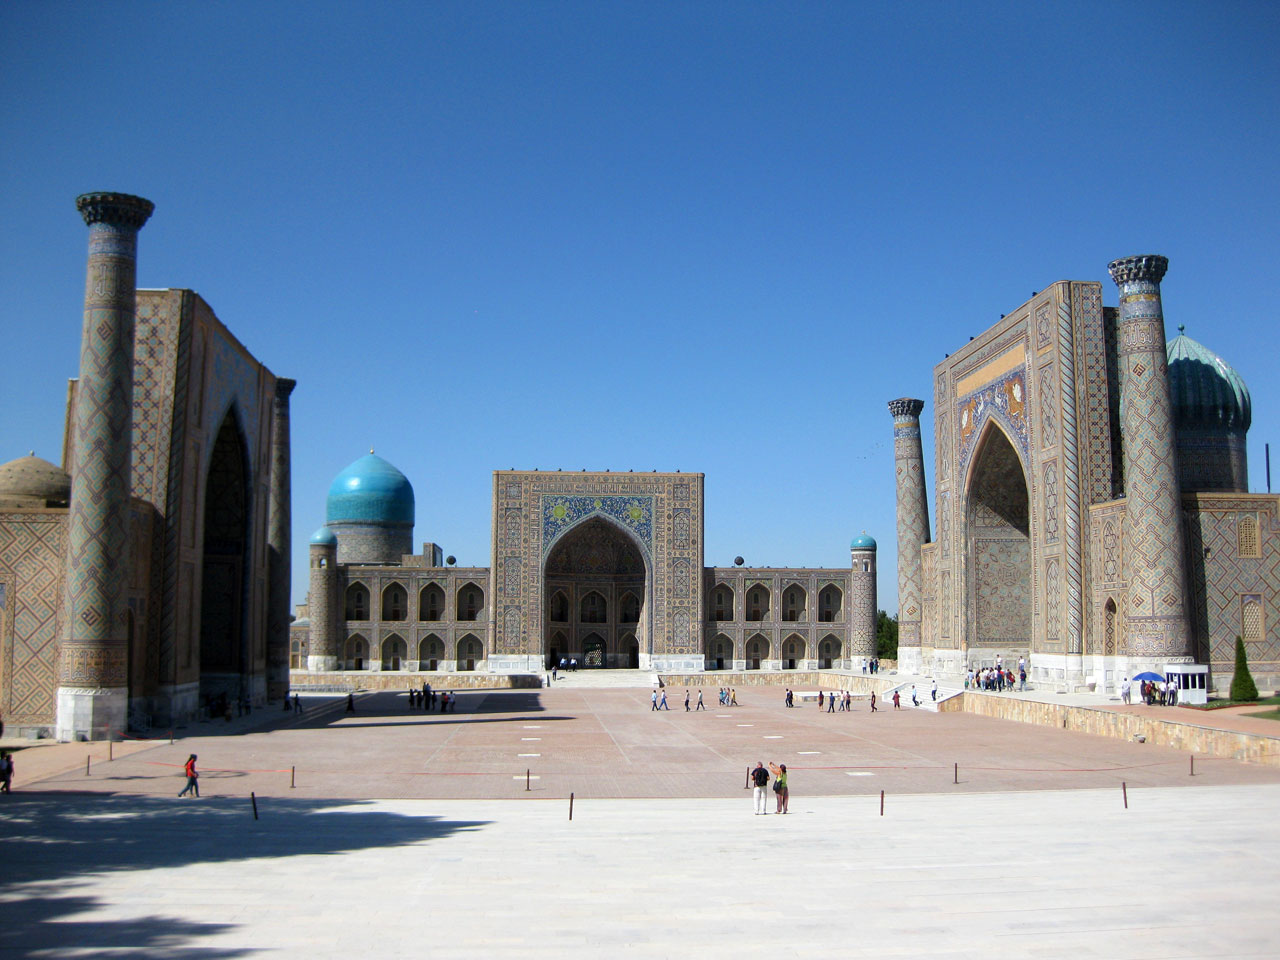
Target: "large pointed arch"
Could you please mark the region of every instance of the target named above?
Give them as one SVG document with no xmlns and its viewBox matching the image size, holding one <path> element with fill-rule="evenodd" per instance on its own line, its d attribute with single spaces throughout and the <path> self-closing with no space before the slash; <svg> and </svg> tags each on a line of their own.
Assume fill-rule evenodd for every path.
<svg viewBox="0 0 1280 960">
<path fill-rule="evenodd" d="M 652 628 L 653 567 L 647 546 L 634 532 L 604 512 L 595 511 L 564 527 L 545 547 L 539 571 L 539 590 L 544 610 L 550 612 L 557 594 L 563 593 L 568 599 L 572 623 L 553 622 L 549 616 L 543 624 L 542 652 L 548 666 L 562 658 L 584 661 L 584 640 L 593 633 L 605 638 L 607 667 L 628 668 L 637 663 L 647 667 L 652 655 Z M 582 622 L 582 602 L 593 593 L 599 593 L 603 600 L 604 622 Z M 623 598 L 630 594 L 639 599 L 639 616 L 622 618 Z M 625 635 L 635 640 L 638 649 L 633 655 L 629 645 L 621 642 Z"/>
</svg>

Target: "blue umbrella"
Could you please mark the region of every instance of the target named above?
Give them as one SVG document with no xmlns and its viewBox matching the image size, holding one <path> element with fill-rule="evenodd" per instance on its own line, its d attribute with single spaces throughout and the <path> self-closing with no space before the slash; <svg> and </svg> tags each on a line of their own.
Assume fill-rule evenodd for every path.
<svg viewBox="0 0 1280 960">
<path fill-rule="evenodd" d="M 1147 672 L 1139 673 L 1132 678 L 1137 681 L 1164 681 L 1165 678 L 1159 674 L 1149 671 L 1145 671 Z"/>
</svg>

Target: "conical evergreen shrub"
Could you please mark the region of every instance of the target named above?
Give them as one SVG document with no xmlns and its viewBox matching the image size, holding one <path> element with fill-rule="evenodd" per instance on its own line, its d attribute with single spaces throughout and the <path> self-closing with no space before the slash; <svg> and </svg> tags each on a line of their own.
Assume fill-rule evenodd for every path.
<svg viewBox="0 0 1280 960">
<path fill-rule="evenodd" d="M 1233 677 L 1230 688 L 1230 698 L 1234 701 L 1252 701 L 1258 699 L 1258 690 L 1249 670 L 1243 637 L 1237 636 L 1235 651 L 1235 665 Z"/>
</svg>

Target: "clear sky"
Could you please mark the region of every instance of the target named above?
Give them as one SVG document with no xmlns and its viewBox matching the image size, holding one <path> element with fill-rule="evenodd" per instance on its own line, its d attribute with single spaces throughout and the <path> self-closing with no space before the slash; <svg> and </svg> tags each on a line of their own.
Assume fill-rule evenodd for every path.
<svg viewBox="0 0 1280 960">
<path fill-rule="evenodd" d="M 1252 390 L 1251 489 L 1264 490 L 1263 442 L 1279 440 L 1275 292 L 1279 213 L 1280 11 L 1276 3 L 1172 3 L 229 3 L 6 3 L 0 6 L 0 290 L 0 463 L 34 451 L 59 460 L 66 379 L 77 373 L 86 237 L 73 197 L 92 189 L 141 193 L 157 205 L 140 238 L 139 286 L 195 288 L 246 346 L 278 375 L 293 377 L 294 597 L 306 594 L 306 539 L 321 522 L 329 480 L 372 445 L 411 478 L 417 494 L 416 541 L 437 540 L 463 564 L 488 565 L 492 469 L 701 470 L 706 476 L 707 564 L 845 566 L 850 538 L 865 529 L 880 541 L 880 605 L 896 610 L 894 469 L 888 399 L 930 396 L 932 364 L 1057 279 L 1103 280 L 1105 303 L 1117 302 L 1105 265 L 1115 257 L 1158 252 L 1171 258 L 1163 294 L 1170 337 L 1179 323 L 1241 371 Z"/>
</svg>

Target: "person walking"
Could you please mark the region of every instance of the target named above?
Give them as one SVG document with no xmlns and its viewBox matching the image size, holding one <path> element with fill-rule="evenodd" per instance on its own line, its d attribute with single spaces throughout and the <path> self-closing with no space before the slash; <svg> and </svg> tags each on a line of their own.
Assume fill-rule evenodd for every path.
<svg viewBox="0 0 1280 960">
<path fill-rule="evenodd" d="M 775 814 L 784 814 L 788 812 L 789 793 L 786 764 L 776 765 L 771 762 L 768 767 L 775 777 L 773 787 L 777 805 Z"/>
<path fill-rule="evenodd" d="M 355 709 L 354 697 L 353 693 L 349 693 L 347 699 L 345 712 L 349 714 L 355 714 Z"/>
<path fill-rule="evenodd" d="M 296 692 L 293 696 L 293 709 L 295 714 L 302 715 L 303 711 L 299 696 Z"/>
<path fill-rule="evenodd" d="M 936 679 L 932 680 L 931 693 L 931 697 L 932 701 L 937 702 L 937 697 L 938 687 Z"/>
<path fill-rule="evenodd" d="M 736 688 L 731 688 L 730 691 L 730 702 L 729 700 L 731 706 L 738 706 L 738 703 L 736 699 Z"/>
<path fill-rule="evenodd" d="M 14 774 L 14 763 L 12 755 L 7 751 L 0 751 L 0 792 L 7 794 L 11 793 L 12 781 Z"/>
<path fill-rule="evenodd" d="M 661 695 L 660 705 L 659 709 L 669 711 L 669 706 L 667 700 L 667 695 L 664 688 Z"/>
<path fill-rule="evenodd" d="M 198 773 L 196 769 L 197 754 L 191 754 L 184 767 L 184 772 L 187 779 L 186 785 L 177 797 L 182 797 L 190 791 L 195 798 L 199 798 L 198 779 Z"/>
<path fill-rule="evenodd" d="M 835 712 L 835 692 L 831 690 L 828 694 L 828 705 L 827 712 L 830 713 Z"/>
<path fill-rule="evenodd" d="M 919 707 L 919 700 L 917 691 L 914 683 L 911 688 L 911 699 L 914 707 Z"/>
<path fill-rule="evenodd" d="M 755 815 L 767 815 L 766 802 L 767 797 L 766 790 L 769 779 L 769 771 L 765 769 L 763 762 L 758 762 L 757 767 L 752 770 L 751 779 L 754 786 L 753 795 L 754 811 Z"/>
<path fill-rule="evenodd" d="M 701 688 L 699 688 L 695 712 L 705 710 L 705 707 L 703 701 L 703 692 Z"/>
<path fill-rule="evenodd" d="M 651 694 L 651 712 L 658 711 L 658 693 L 655 687 Z"/>
<path fill-rule="evenodd" d="M 684 707 L 686 712 L 691 712 L 691 705 L 690 692 L 687 688 L 684 700 Z"/>
<path fill-rule="evenodd" d="M 874 689 L 870 695 L 870 700 L 871 712 L 877 712 L 877 700 L 876 695 Z"/>
<path fill-rule="evenodd" d="M 893 706 L 895 710 L 900 709 L 900 692 L 895 689 L 892 698 L 893 702 Z"/>
</svg>

